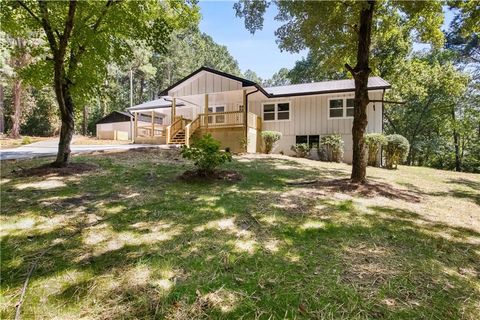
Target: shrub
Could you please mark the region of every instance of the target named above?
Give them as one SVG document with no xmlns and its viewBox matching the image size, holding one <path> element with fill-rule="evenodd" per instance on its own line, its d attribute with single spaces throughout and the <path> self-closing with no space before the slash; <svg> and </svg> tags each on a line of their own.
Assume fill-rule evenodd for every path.
<svg viewBox="0 0 480 320">
<path fill-rule="evenodd" d="M 305 158 L 309 155 L 310 149 L 309 145 L 305 143 L 300 143 L 302 144 L 296 144 L 291 146 L 291 149 L 294 153 L 295 151 L 296 156 L 301 158 Z"/>
<path fill-rule="evenodd" d="M 220 142 L 216 140 L 210 134 L 206 134 L 194 142 L 191 147 L 183 146 L 181 151 L 182 157 L 193 161 L 199 172 L 205 175 L 209 175 L 214 172 L 215 168 L 227 161 L 231 161 L 233 156 L 228 152 L 222 152 L 220 149 Z"/>
<path fill-rule="evenodd" d="M 368 149 L 368 157 L 367 161 L 368 165 L 373 166 L 377 166 L 377 163 L 378 153 L 381 147 L 386 145 L 387 144 L 387 140 L 385 136 L 383 134 L 379 133 L 370 133 L 365 135 L 365 144 L 367 145 Z"/>
<path fill-rule="evenodd" d="M 264 151 L 267 155 L 268 154 L 272 151 L 275 146 L 276 143 L 280 140 L 282 136 L 282 132 L 272 131 L 263 131 L 262 133 L 262 137 L 264 145 Z"/>
<path fill-rule="evenodd" d="M 321 137 L 320 142 L 320 146 L 318 149 L 318 153 L 320 160 L 332 162 L 341 162 L 343 158 L 343 150 L 344 142 L 340 134 L 332 134 Z"/>
<path fill-rule="evenodd" d="M 22 140 L 21 144 L 24 145 L 31 144 L 31 140 L 29 136 L 24 136 L 22 139 Z"/>
<path fill-rule="evenodd" d="M 405 161 L 408 154 L 409 148 L 409 144 L 408 140 L 404 137 L 400 135 L 396 134 L 386 136 L 387 143 L 385 149 L 385 166 L 390 169 L 397 168 L 398 163 Z"/>
</svg>

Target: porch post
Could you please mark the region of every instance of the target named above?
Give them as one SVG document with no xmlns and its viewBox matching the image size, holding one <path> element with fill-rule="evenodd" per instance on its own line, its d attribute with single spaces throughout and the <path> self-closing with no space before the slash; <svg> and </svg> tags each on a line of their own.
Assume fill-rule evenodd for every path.
<svg viewBox="0 0 480 320">
<path fill-rule="evenodd" d="M 208 94 L 205 94 L 204 112 L 205 114 L 205 125 L 208 130 L 208 101 L 209 103 L 208 98 Z"/>
<path fill-rule="evenodd" d="M 138 135 L 138 112 L 134 112 L 134 135 L 133 139 L 135 142 L 135 139 Z"/>
<path fill-rule="evenodd" d="M 151 112 L 151 137 L 154 137 L 154 131 L 155 123 L 154 125 L 155 115 L 153 109 Z"/>
<path fill-rule="evenodd" d="M 171 125 L 174 122 L 176 114 L 176 98 L 173 98 L 172 102 L 171 113 Z"/>
</svg>

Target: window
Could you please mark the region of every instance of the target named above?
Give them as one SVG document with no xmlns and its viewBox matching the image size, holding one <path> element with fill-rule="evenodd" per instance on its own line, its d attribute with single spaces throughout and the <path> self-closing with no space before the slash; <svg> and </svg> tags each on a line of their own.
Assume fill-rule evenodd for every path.
<svg viewBox="0 0 480 320">
<path fill-rule="evenodd" d="M 278 104 L 277 105 L 277 119 L 280 120 L 288 120 L 289 118 L 289 103 L 280 103 Z"/>
<path fill-rule="evenodd" d="M 338 98 L 333 99 L 329 99 L 329 118 L 349 118 L 354 116 L 354 99 L 350 98 Z"/>
<path fill-rule="evenodd" d="M 264 121 L 270 121 L 275 120 L 275 104 L 265 104 L 263 107 L 263 115 Z"/>
<path fill-rule="evenodd" d="M 209 124 L 220 123 L 224 123 L 225 121 L 225 115 L 220 115 L 210 116 L 209 114 L 208 118 L 208 122 Z M 211 106 L 213 107 L 208 107 L 208 112 L 211 113 L 221 113 L 225 112 L 225 106 Z"/>
<path fill-rule="evenodd" d="M 330 108 L 329 110 L 330 114 L 330 118 L 344 117 L 343 116 L 343 99 L 333 99 L 331 100 L 330 101 Z"/>
<path fill-rule="evenodd" d="M 354 115 L 354 99 L 346 99 L 346 116 L 349 117 L 353 117 Z"/>
<path fill-rule="evenodd" d="M 302 135 L 300 136 L 296 136 L 296 144 L 304 144 L 308 143 L 308 136 L 306 135 Z"/>
<path fill-rule="evenodd" d="M 310 148 L 314 147 L 318 147 L 319 143 L 319 135 L 299 135 L 297 136 L 296 137 L 296 144 L 308 144 Z"/>
<path fill-rule="evenodd" d="M 288 102 L 285 102 L 281 103 L 274 103 L 264 104 L 263 107 L 263 120 L 265 121 L 286 120 L 290 120 L 290 103 Z"/>
</svg>

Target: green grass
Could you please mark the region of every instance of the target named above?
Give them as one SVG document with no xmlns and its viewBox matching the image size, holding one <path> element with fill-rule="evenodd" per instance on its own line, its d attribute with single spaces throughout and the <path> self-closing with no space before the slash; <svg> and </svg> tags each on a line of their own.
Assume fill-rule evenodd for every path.
<svg viewBox="0 0 480 320">
<path fill-rule="evenodd" d="M 343 192 L 328 184 L 331 179 L 348 177 L 350 166 L 281 157 L 238 157 L 226 168 L 240 171 L 244 178 L 239 182 L 218 181 L 186 183 L 176 177 L 192 166 L 164 153 L 139 151 L 120 154 L 78 157 L 73 161 L 95 163 L 100 169 L 79 175 L 38 177 L 19 177 L 11 172 L 19 164 L 23 169 L 38 165 L 48 160 L 24 161 L 20 163 L 2 163 L 1 272 L 1 318 L 12 318 L 27 271 L 38 253 L 47 247 L 54 246 L 41 260 L 31 279 L 22 311 L 24 319 L 82 318 L 109 319 L 190 319 L 203 318 L 226 319 L 312 319 L 359 319 L 376 318 L 399 319 L 476 319 L 480 313 L 480 182 L 479 175 L 454 173 L 423 168 L 400 167 L 398 171 L 369 168 L 369 178 L 377 187 L 373 194 L 363 195 L 358 192 Z M 320 179 L 320 185 L 288 186 L 288 181 Z M 91 228 L 87 225 L 100 219 L 107 219 Z"/>
</svg>

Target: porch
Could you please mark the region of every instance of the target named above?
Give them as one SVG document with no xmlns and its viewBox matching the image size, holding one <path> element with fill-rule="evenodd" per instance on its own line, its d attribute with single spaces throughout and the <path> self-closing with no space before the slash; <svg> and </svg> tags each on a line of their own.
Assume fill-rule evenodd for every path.
<svg viewBox="0 0 480 320">
<path fill-rule="evenodd" d="M 132 110 L 134 126 L 133 133 L 135 143 L 169 144 L 190 146 L 194 138 L 209 133 L 222 143 L 222 147 L 228 148 L 234 152 L 256 152 L 259 144 L 258 137 L 262 127 L 261 118 L 255 114 L 247 111 L 245 107 L 246 95 L 245 89 L 236 93 L 226 92 L 171 98 L 171 107 L 158 109 L 142 109 Z M 140 124 L 139 119 L 147 113 L 152 121 L 147 124 Z M 155 121 L 157 114 L 163 114 L 162 122 Z"/>
</svg>

